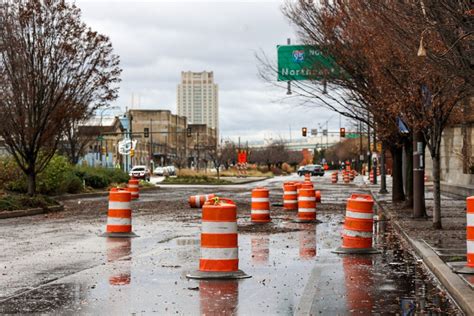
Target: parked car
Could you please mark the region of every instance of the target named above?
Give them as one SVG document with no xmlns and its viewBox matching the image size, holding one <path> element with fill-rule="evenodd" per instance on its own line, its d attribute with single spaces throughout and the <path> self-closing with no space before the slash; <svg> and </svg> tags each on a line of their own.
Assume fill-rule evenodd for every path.
<svg viewBox="0 0 474 316">
<path fill-rule="evenodd" d="M 140 166 L 135 166 L 130 170 L 129 175 L 129 176 L 134 178 L 137 179 L 142 179 L 146 181 L 150 181 L 150 178 L 151 174 L 149 169 L 145 166 L 138 165 Z"/>
<path fill-rule="evenodd" d="M 324 176 L 324 168 L 320 165 L 306 165 L 301 167 L 300 167 L 297 172 L 298 175 L 301 176 L 305 174 L 309 174 L 313 176 Z"/>
<path fill-rule="evenodd" d="M 165 167 L 159 166 L 157 167 L 153 170 L 153 174 L 159 176 L 164 176 L 165 174 Z"/>
<path fill-rule="evenodd" d="M 165 167 L 165 168 L 167 172 L 167 175 L 172 176 L 176 175 L 176 168 L 172 165 L 168 166 Z"/>
</svg>

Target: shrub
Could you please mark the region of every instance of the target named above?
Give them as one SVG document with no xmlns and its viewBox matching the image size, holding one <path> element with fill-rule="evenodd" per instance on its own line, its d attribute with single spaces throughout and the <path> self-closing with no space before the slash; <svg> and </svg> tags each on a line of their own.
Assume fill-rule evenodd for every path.
<svg viewBox="0 0 474 316">
<path fill-rule="evenodd" d="M 91 173 L 86 173 L 84 177 L 85 184 L 90 187 L 98 189 L 105 188 L 109 185 L 110 181 L 108 180 L 106 176 L 98 172 L 95 172 Z"/>
<path fill-rule="evenodd" d="M 124 183 L 128 182 L 129 178 L 129 175 L 125 172 L 118 168 L 101 168 L 101 169 L 108 178 L 111 183 Z"/>
<path fill-rule="evenodd" d="M 48 197 L 39 195 L 32 197 L 24 195 L 18 195 L 12 194 L 14 195 L 8 195 L 0 198 L 0 210 L 5 210 L 9 211 L 14 210 L 34 208 L 39 208 L 37 207 L 43 208 L 54 205 L 58 204 L 57 202 Z"/>
<path fill-rule="evenodd" d="M 283 163 L 282 166 L 282 171 L 288 174 L 292 173 L 293 171 L 294 173 L 294 168 L 290 165 L 287 163 Z"/>
<path fill-rule="evenodd" d="M 38 175 L 37 182 L 37 189 L 39 193 L 48 195 L 55 194 L 61 194 L 66 192 L 68 183 L 70 182 L 69 179 L 73 174 L 73 168 L 65 156 L 55 155 L 51 160 L 45 170 Z"/>
<path fill-rule="evenodd" d="M 272 167 L 271 170 L 272 173 L 277 176 L 282 175 L 282 173 L 283 173 L 281 169 L 276 167 Z"/>
<path fill-rule="evenodd" d="M 9 183 L 12 182 L 12 179 L 18 179 L 22 177 L 23 173 L 19 167 L 17 165 L 14 159 L 10 157 L 2 157 L 0 161 L 0 188 L 4 189 L 7 188 Z"/>
<path fill-rule="evenodd" d="M 81 192 L 84 189 L 83 184 L 83 180 L 77 176 L 73 173 L 71 173 L 66 181 L 66 192 L 72 194 Z"/>
</svg>

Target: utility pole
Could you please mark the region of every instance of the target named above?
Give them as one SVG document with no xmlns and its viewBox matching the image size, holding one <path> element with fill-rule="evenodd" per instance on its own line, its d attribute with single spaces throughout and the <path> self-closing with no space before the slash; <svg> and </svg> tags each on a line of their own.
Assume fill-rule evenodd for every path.
<svg viewBox="0 0 474 316">
<path fill-rule="evenodd" d="M 426 217 L 426 210 L 424 194 L 425 189 L 424 180 L 424 140 L 422 132 L 418 131 L 414 131 L 413 138 L 413 217 L 416 218 Z"/>
<path fill-rule="evenodd" d="M 362 123 L 363 122 L 359 121 L 359 167 L 359 172 L 362 173 L 362 167 L 364 159 L 363 160 L 364 154 L 363 156 L 363 151 L 362 130 Z"/>
<path fill-rule="evenodd" d="M 388 193 L 387 189 L 386 188 L 386 174 L 385 161 L 385 157 L 386 149 L 385 142 L 382 142 L 382 148 L 380 165 L 381 171 L 381 187 L 379 192 L 380 194 L 384 194 Z"/>
<path fill-rule="evenodd" d="M 292 94 L 291 87 L 291 81 L 288 81 L 287 84 L 287 95 L 291 95 Z M 289 38 L 287 38 L 287 45 L 291 45 L 291 39 Z M 240 150 L 240 147 L 239 148 Z"/>
<path fill-rule="evenodd" d="M 374 117 L 373 128 L 373 142 L 374 152 L 377 153 L 377 149 L 376 132 L 376 128 L 375 119 Z M 376 159 L 375 158 L 373 164 L 374 180 L 374 184 L 377 184 L 377 166 L 378 164 Z"/>
<path fill-rule="evenodd" d="M 154 167 L 153 152 L 153 138 L 152 123 L 152 119 L 150 119 L 150 128 L 149 126 L 150 132 L 150 150 L 149 161 L 151 169 L 155 168 Z"/>
<path fill-rule="evenodd" d="M 370 145 L 371 142 L 370 137 L 370 114 L 368 114 L 367 129 L 368 150 L 367 153 L 368 157 L 367 162 L 367 166 L 368 176 L 370 176 L 371 167 L 372 165 L 372 161 Z"/>
</svg>

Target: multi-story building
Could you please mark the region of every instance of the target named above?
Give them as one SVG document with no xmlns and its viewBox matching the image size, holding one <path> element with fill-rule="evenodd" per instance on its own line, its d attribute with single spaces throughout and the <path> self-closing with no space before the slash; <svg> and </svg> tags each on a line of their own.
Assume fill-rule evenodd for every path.
<svg viewBox="0 0 474 316">
<path fill-rule="evenodd" d="M 188 152 L 186 144 L 187 140 L 186 127 L 187 129 L 187 122 L 186 117 L 172 114 L 170 110 L 144 110 L 133 109 L 128 111 L 128 116 L 131 120 L 132 138 L 137 141 L 135 152 L 132 162 L 133 165 L 146 165 L 153 167 L 156 165 L 164 165 L 173 164 L 179 167 L 184 167 L 187 163 Z"/>
<path fill-rule="evenodd" d="M 181 73 L 181 82 L 177 88 L 177 111 L 178 115 L 185 116 L 190 124 L 205 124 L 209 127 L 213 128 L 218 132 L 219 127 L 218 112 L 218 85 L 214 83 L 214 79 L 213 72 L 193 72 L 190 71 Z"/>
</svg>

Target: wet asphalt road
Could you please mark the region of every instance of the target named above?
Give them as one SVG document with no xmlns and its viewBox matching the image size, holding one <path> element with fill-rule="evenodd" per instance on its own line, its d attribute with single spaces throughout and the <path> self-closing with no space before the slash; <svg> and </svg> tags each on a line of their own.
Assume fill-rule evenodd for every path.
<svg viewBox="0 0 474 316">
<path fill-rule="evenodd" d="M 97 237 L 105 229 L 107 198 L 66 201 L 66 212 L 0 221 L 0 241 L 2 248 L 0 255 L 0 313 L 18 313 L 110 315 L 151 314 L 218 315 L 234 314 L 247 315 L 306 315 L 386 314 L 403 315 L 412 312 L 436 315 L 461 313 L 423 267 L 422 263 L 411 256 L 393 233 L 389 223 L 381 222 L 376 225 L 375 243 L 383 254 L 367 256 L 339 255 L 330 252 L 341 244 L 340 233 L 344 216 L 345 199 L 353 192 L 365 192 L 359 178 L 352 185 L 331 185 L 329 175 L 313 179 L 317 188 L 322 191 L 322 203 L 318 205 L 319 225 L 291 223 L 296 213 L 286 212 L 276 206 L 272 208 L 272 224 L 253 225 L 249 222 L 250 190 L 257 185 L 269 187 L 272 202 L 281 202 L 282 182 L 297 177 L 278 177 L 254 184 L 217 187 L 164 187 L 158 191 L 141 195 L 140 201 L 134 203 L 133 229 L 141 237 L 130 239 L 114 239 Z M 188 280 L 184 275 L 197 268 L 199 259 L 200 213 L 187 207 L 187 196 L 199 193 L 213 193 L 236 200 L 239 211 L 239 267 L 253 278 L 237 281 L 204 281 Z"/>
</svg>

